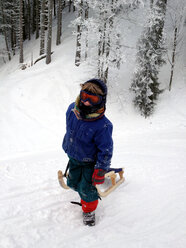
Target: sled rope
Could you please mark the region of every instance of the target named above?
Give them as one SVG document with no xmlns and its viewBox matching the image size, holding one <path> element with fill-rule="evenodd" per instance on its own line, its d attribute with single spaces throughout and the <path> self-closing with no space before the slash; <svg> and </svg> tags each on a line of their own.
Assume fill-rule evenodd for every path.
<svg viewBox="0 0 186 248">
<path fill-rule="evenodd" d="M 69 161 L 68 163 L 65 170 L 64 177 L 68 178 L 67 177 L 67 173 L 69 168 Z"/>
<path fill-rule="evenodd" d="M 81 206 L 83 205 L 79 202 L 71 201 L 72 204 L 75 204 Z"/>
</svg>

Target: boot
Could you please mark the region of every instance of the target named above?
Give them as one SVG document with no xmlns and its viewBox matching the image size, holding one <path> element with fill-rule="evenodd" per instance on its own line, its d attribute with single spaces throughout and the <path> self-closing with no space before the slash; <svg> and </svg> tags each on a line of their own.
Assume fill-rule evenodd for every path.
<svg viewBox="0 0 186 248">
<path fill-rule="evenodd" d="M 83 221 L 84 225 L 93 226 L 95 226 L 95 212 L 93 211 L 94 212 L 89 212 L 87 213 L 83 212 Z"/>
</svg>

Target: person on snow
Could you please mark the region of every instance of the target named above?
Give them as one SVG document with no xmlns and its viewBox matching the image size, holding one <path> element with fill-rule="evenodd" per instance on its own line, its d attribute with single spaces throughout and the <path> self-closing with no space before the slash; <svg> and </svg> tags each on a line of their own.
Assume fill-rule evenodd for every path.
<svg viewBox="0 0 186 248">
<path fill-rule="evenodd" d="M 105 83 L 98 79 L 92 79 L 81 85 L 81 90 L 79 95 L 74 103 L 70 104 L 66 113 L 66 133 L 63 140 L 62 147 L 69 157 L 68 168 L 69 166 L 69 171 L 67 179 L 67 185 L 72 189 L 78 192 L 81 199 L 81 202 L 83 214 L 83 223 L 86 225 L 91 226 L 95 225 L 95 213 L 98 203 L 99 196 L 95 185 L 104 183 L 104 175 L 110 167 L 113 150 L 113 143 L 112 136 L 113 124 L 105 117 L 106 104 L 107 88 Z"/>
</svg>

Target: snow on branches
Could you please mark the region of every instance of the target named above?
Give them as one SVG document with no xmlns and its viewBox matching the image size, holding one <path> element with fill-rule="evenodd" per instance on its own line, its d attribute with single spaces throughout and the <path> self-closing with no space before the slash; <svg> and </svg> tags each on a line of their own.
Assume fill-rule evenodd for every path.
<svg viewBox="0 0 186 248">
<path fill-rule="evenodd" d="M 142 115 L 146 117 L 150 116 L 153 112 L 155 104 L 159 94 L 161 93 L 159 80 L 158 76 L 159 74 L 160 68 L 165 62 L 164 56 L 166 51 L 165 46 L 163 31 L 164 27 L 164 22 L 166 10 L 166 0 L 158 0 L 153 6 L 150 11 L 147 23 L 141 36 L 138 42 L 138 49 L 136 61 L 136 69 L 134 73 L 133 81 L 130 89 L 134 92 L 134 103 L 139 109 Z"/>
</svg>

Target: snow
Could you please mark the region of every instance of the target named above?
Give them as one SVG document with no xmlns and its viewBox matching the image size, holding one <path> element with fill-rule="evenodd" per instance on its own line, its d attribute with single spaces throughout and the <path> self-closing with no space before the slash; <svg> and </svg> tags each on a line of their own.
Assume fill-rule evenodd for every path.
<svg viewBox="0 0 186 248">
<path fill-rule="evenodd" d="M 69 30 L 65 30 L 62 43 L 59 47 L 53 47 L 52 64 L 46 65 L 44 59 L 23 71 L 17 66 L 18 56 L 14 57 L 12 61 L 0 68 L 0 154 L 0 248 L 46 248 L 65 247 L 69 248 L 82 247 L 103 247 L 112 248 L 120 246 L 128 248 L 186 248 L 186 242 L 186 147 L 186 115 L 185 108 L 186 100 L 185 96 L 186 90 L 183 74 L 180 70 L 180 77 L 175 81 L 171 92 L 165 91 L 161 96 L 154 115 L 150 118 L 144 120 L 132 106 L 126 83 L 123 95 L 123 103 L 122 108 L 116 96 L 109 95 L 106 115 L 113 122 L 114 128 L 113 136 L 114 142 L 114 153 L 112 161 L 112 167 L 125 167 L 125 182 L 111 194 L 101 200 L 96 213 L 96 227 L 87 227 L 83 225 L 81 207 L 70 204 L 70 200 L 79 201 L 77 193 L 70 190 L 64 190 L 58 185 L 57 172 L 61 168 L 64 172 L 67 162 L 67 157 L 61 149 L 61 144 L 65 131 L 65 114 L 67 106 L 75 99 L 79 91 L 79 84 L 90 78 L 94 75 L 83 65 L 78 68 L 74 66 L 74 50 L 75 38 L 69 35 Z M 30 53 L 32 49 L 36 60 L 38 40 L 27 44 L 25 51 L 25 61 L 30 64 Z M 125 63 L 123 72 L 127 72 L 127 63 Z"/>
</svg>

